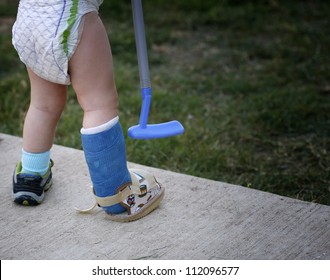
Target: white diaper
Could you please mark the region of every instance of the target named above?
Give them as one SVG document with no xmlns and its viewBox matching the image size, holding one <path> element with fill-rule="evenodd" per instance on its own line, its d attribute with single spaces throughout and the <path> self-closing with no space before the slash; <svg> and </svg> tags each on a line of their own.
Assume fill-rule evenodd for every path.
<svg viewBox="0 0 330 280">
<path fill-rule="evenodd" d="M 49 81 L 61 84 L 70 84 L 70 77 L 68 73 L 68 64 L 69 60 L 74 53 L 79 42 L 83 24 L 83 16 L 89 12 L 97 12 L 103 0 L 20 0 L 16 22 L 13 27 L 13 35 L 12 42 L 22 62 L 26 64 L 37 75 Z"/>
</svg>

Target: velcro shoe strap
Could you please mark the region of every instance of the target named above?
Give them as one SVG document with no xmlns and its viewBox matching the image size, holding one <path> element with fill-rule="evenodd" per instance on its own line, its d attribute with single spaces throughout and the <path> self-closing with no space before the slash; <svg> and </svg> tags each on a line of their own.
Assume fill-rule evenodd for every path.
<svg viewBox="0 0 330 280">
<path fill-rule="evenodd" d="M 146 181 L 150 184 L 150 188 L 154 187 L 156 184 L 154 176 L 150 173 L 144 170 L 138 169 L 130 169 L 130 173 L 133 174 L 131 173 L 135 174 L 134 173 L 138 174 L 144 178 L 145 179 L 141 181 L 147 180 Z M 133 177 L 136 178 L 136 176 Z"/>
</svg>

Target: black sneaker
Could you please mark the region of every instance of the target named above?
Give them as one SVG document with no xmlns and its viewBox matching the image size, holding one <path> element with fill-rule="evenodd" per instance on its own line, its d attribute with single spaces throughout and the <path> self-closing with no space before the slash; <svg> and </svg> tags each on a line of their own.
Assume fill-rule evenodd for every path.
<svg viewBox="0 0 330 280">
<path fill-rule="evenodd" d="M 13 198 L 14 202 L 21 205 L 30 206 L 34 206 L 39 204 L 43 201 L 44 197 L 44 193 L 51 187 L 52 183 L 52 173 L 51 169 L 54 164 L 52 160 L 50 161 L 49 167 L 45 175 L 41 176 L 40 175 L 36 175 L 21 173 L 22 168 L 22 164 L 20 161 L 17 165 L 13 177 Z"/>
</svg>

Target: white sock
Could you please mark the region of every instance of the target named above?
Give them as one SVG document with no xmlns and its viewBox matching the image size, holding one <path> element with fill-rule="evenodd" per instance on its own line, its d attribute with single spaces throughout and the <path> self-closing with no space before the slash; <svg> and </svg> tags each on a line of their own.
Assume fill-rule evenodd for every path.
<svg viewBox="0 0 330 280">
<path fill-rule="evenodd" d="M 119 118 L 117 115 L 116 117 L 106 123 L 103 124 L 95 127 L 89 128 L 81 128 L 80 133 L 81 131 L 81 134 L 89 135 L 91 134 L 95 134 L 108 130 L 118 123 L 119 119 Z"/>
</svg>

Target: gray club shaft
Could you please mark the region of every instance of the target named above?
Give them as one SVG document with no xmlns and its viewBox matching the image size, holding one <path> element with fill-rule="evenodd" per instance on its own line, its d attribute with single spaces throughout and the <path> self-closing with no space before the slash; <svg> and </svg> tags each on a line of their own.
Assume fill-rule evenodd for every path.
<svg viewBox="0 0 330 280">
<path fill-rule="evenodd" d="M 137 52 L 138 64 L 139 68 L 140 82 L 141 88 L 149 88 L 151 87 L 150 83 L 149 70 L 147 50 L 144 23 L 143 13 L 142 6 L 142 0 L 131 0 L 132 4 L 133 20 L 135 37 Z"/>
</svg>

